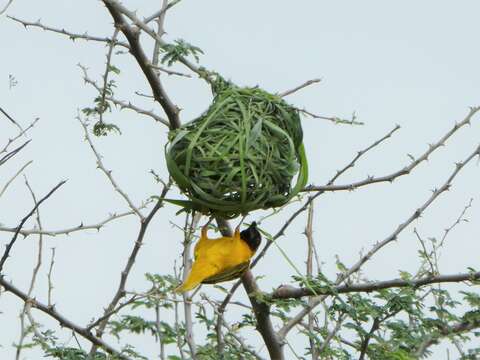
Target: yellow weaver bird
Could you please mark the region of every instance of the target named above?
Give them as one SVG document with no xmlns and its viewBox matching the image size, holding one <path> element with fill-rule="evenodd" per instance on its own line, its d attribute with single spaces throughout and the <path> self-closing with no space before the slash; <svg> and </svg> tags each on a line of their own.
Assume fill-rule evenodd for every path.
<svg viewBox="0 0 480 360">
<path fill-rule="evenodd" d="M 207 225 L 202 228 L 200 239 L 196 245 L 194 251 L 194 262 L 191 270 L 188 276 L 183 283 L 174 290 L 177 292 L 186 292 L 196 287 L 201 283 L 214 283 L 231 280 L 240 277 L 248 269 L 251 257 L 254 255 L 261 242 L 261 236 L 257 228 L 256 222 L 253 222 L 247 229 L 240 232 L 238 228 L 235 231 L 233 237 L 222 237 L 215 239 L 209 239 L 207 235 Z"/>
</svg>

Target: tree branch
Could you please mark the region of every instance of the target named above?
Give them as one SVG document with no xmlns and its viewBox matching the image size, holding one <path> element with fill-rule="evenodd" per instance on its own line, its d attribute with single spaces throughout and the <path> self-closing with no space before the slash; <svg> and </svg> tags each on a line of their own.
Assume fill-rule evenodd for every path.
<svg viewBox="0 0 480 360">
<path fill-rule="evenodd" d="M 10 19 L 21 24 L 26 28 L 29 26 L 39 28 L 45 31 L 52 32 L 67 36 L 71 39 L 75 40 L 79 39 L 89 41 L 100 42 L 109 44 L 113 44 L 116 46 L 120 46 L 125 48 L 130 49 L 129 45 L 127 43 L 110 38 L 106 37 L 101 37 L 88 35 L 86 32 L 83 34 L 75 33 L 68 31 L 64 29 L 60 29 L 47 26 L 40 23 L 40 21 L 35 22 L 31 22 L 24 20 L 11 16 L 6 16 Z"/>
<path fill-rule="evenodd" d="M 256 327 L 262 337 L 272 359 L 279 360 L 283 360 L 284 356 L 282 346 L 273 327 L 270 316 L 270 305 L 256 298 L 261 292 L 251 271 L 247 270 L 241 278 L 241 282 L 243 285 L 251 303 L 257 322 Z M 223 236 L 232 236 L 233 234 L 232 230 L 229 225 L 228 221 L 218 218 L 217 222 L 221 231 Z M 232 290 L 229 295 L 219 307 L 219 317 L 222 318 L 227 304 L 233 294 Z"/>
<path fill-rule="evenodd" d="M 129 211 L 121 213 L 117 214 L 112 214 L 107 218 L 97 223 L 93 224 L 89 224 L 85 225 L 82 222 L 80 225 L 64 229 L 55 230 L 41 229 L 35 228 L 24 230 L 20 230 L 18 233 L 26 237 L 32 235 L 39 235 L 50 236 L 54 237 L 60 235 L 68 235 L 75 232 L 87 230 L 96 230 L 98 231 L 110 222 L 121 218 L 135 214 L 134 211 Z M 16 232 L 17 228 L 13 228 L 0 226 L 0 232 Z M 139 209 L 145 208 L 142 205 Z"/>
<path fill-rule="evenodd" d="M 159 199 L 146 218 L 142 218 L 138 235 L 125 267 L 121 273 L 119 285 L 111 301 L 104 311 L 104 319 L 100 322 L 96 331 L 96 337 L 101 338 L 111 316 L 114 312 L 113 311 L 119 302 L 125 295 L 125 288 L 127 279 L 134 264 L 138 253 L 142 245 L 145 234 L 151 221 L 160 208 L 163 207 L 163 199 L 169 190 L 171 182 L 164 187 Z M 95 353 L 95 345 L 90 352 L 91 355 Z"/>
<path fill-rule="evenodd" d="M 443 137 L 434 144 L 430 144 L 427 150 L 421 156 L 416 159 L 412 159 L 412 162 L 407 166 L 400 170 L 384 176 L 376 177 L 367 177 L 367 179 L 344 185 L 332 185 L 328 184 L 325 186 L 308 186 L 302 191 L 328 191 L 353 190 L 357 188 L 376 183 L 385 182 L 392 182 L 397 178 L 408 174 L 421 163 L 427 160 L 430 155 L 441 146 L 444 146 L 446 141 L 461 128 L 466 125 L 469 125 L 473 116 L 480 110 L 480 107 L 472 107 L 464 120 L 454 125 L 451 130 L 446 133 Z"/>
<path fill-rule="evenodd" d="M 0 191 L 0 199 L 11 183 L 22 173 L 24 169 L 30 165 L 33 161 L 29 161 L 18 170 L 5 184 L 3 188 Z"/>
<path fill-rule="evenodd" d="M 156 121 L 161 123 L 169 127 L 169 122 L 163 118 L 159 116 L 152 111 L 146 110 L 138 107 L 130 102 L 125 102 L 117 99 L 111 96 L 106 95 L 105 99 L 120 107 L 120 109 L 129 109 L 138 113 L 139 114 L 151 117 Z M 91 85 L 101 94 L 103 89 L 93 80 L 88 76 L 87 68 L 79 64 L 80 69 L 82 70 L 84 75 L 83 78 L 85 82 Z"/>
<path fill-rule="evenodd" d="M 4 114 L 7 119 L 12 123 L 21 131 L 23 131 L 22 127 L 1 107 L 0 108 L 0 112 Z M 1 15 L 1 11 L 0 13 Z M 8 8 L 8 5 L 7 6 Z"/>
<path fill-rule="evenodd" d="M 133 203 L 127 194 L 120 188 L 115 180 L 112 175 L 112 171 L 106 169 L 102 161 L 101 156 L 96 149 L 90 137 L 86 123 L 78 116 L 77 118 L 81 125 L 84 131 L 85 139 L 88 143 L 90 147 L 96 158 L 97 167 L 105 174 L 111 183 L 115 190 L 117 192 L 122 196 L 127 203 L 130 208 L 139 216 L 139 218 L 143 220 L 144 218 L 143 214 L 140 211 Z"/>
<path fill-rule="evenodd" d="M 5 146 L 4 146 L 0 152 L 0 154 L 7 152 L 9 146 L 19 138 L 25 134 L 31 129 L 32 129 L 39 120 L 39 118 L 36 118 L 29 126 L 22 131 L 17 134 L 14 138 L 8 140 L 8 141 Z"/>
<path fill-rule="evenodd" d="M 458 335 L 475 329 L 480 327 L 480 319 L 469 321 L 463 321 L 456 324 L 452 326 L 444 327 L 440 328 L 438 334 L 429 336 L 425 340 L 419 347 L 415 352 L 415 356 L 419 358 L 422 356 L 429 347 L 437 343 L 439 339 L 449 336 L 454 335 Z"/>
<path fill-rule="evenodd" d="M 308 209 L 311 203 L 324 192 L 320 191 L 308 198 L 306 202 L 298 210 L 294 212 L 269 242 L 265 245 L 261 251 L 252 262 L 250 268 L 252 268 L 263 258 L 270 247 L 277 239 L 284 235 L 285 231 L 298 216 Z M 353 168 L 358 160 L 368 152 L 370 151 L 392 136 L 394 132 L 398 130 L 398 127 L 396 127 L 381 138 L 357 153 L 353 160 L 340 170 L 338 170 L 334 176 L 328 181 L 327 185 L 331 185 L 343 174 L 349 170 L 347 169 Z M 223 312 L 241 283 L 239 279 L 232 287 L 220 306 L 218 311 Z"/>
<path fill-rule="evenodd" d="M 153 94 L 156 101 L 159 102 L 168 117 L 171 130 L 180 127 L 179 110 L 172 102 L 165 91 L 154 69 L 150 66 L 150 62 L 147 57 L 139 41 L 139 31 L 132 28 L 125 20 L 122 14 L 123 12 L 123 8 L 117 1 L 107 0 L 103 0 L 103 1 L 115 22 L 115 26 L 120 29 L 127 39 L 130 45 L 130 52 L 135 58 L 150 85 Z M 154 39 L 157 37 L 155 33 Z"/>
<path fill-rule="evenodd" d="M 62 181 L 54 187 L 50 192 L 37 202 L 32 210 L 22 219 L 15 232 L 10 242 L 6 247 L 6 249 L 0 261 L 0 274 L 13 246 L 18 237 L 19 233 L 21 229 L 24 225 L 26 221 L 30 218 L 43 202 L 48 199 L 51 195 L 63 185 L 67 181 Z"/>
<path fill-rule="evenodd" d="M 351 267 L 345 272 L 340 275 L 334 285 L 338 285 L 347 280 L 353 274 L 360 270 L 360 269 L 367 261 L 371 259 L 374 254 L 391 242 L 397 239 L 398 235 L 414 221 L 420 217 L 423 213 L 438 197 L 442 193 L 449 190 L 454 179 L 463 168 L 467 164 L 473 159 L 480 154 L 480 146 L 478 146 L 473 153 L 468 156 L 464 161 L 456 164 L 455 169 L 442 186 L 438 189 L 434 190 L 432 194 L 423 205 L 420 206 L 406 221 L 399 225 L 395 231 L 381 242 L 377 242 L 367 254 L 363 256 Z M 320 295 L 313 301 L 309 305 L 305 307 L 286 324 L 278 333 L 284 336 L 305 316 L 315 307 L 324 300 L 325 295 Z"/>
<path fill-rule="evenodd" d="M 159 42 L 161 47 L 165 47 L 167 44 L 156 32 L 143 21 L 138 18 L 135 13 L 129 10 L 122 5 L 119 1 L 115 0 L 103 0 L 110 12 L 111 10 L 115 11 L 116 16 L 120 16 L 124 15 L 132 21 L 138 28 L 142 30 L 154 40 Z M 199 77 L 207 81 L 207 82 L 211 82 L 212 80 L 208 72 L 203 68 L 201 68 L 191 62 L 187 59 L 182 56 L 179 56 L 179 61 L 192 71 L 199 75 Z M 128 26 L 128 25 L 123 19 L 123 23 Z M 131 44 L 133 50 L 132 44 Z"/>
<path fill-rule="evenodd" d="M 283 97 L 287 96 L 296 92 L 304 88 L 313 84 L 318 83 L 322 81 L 322 79 L 316 78 L 318 79 L 313 79 L 309 80 L 302 84 L 294 88 L 283 92 L 278 94 L 278 96 Z"/>
<path fill-rule="evenodd" d="M 4 276 L 0 276 L 0 284 L 6 291 L 15 295 L 31 306 L 29 307 L 35 308 L 48 315 L 58 321 L 62 326 L 70 329 L 84 338 L 99 347 L 105 349 L 108 353 L 125 360 L 130 360 L 130 359 L 99 338 L 94 336 L 84 328 L 74 323 L 56 311 L 53 306 L 48 306 L 40 302 L 33 298 L 28 297 L 26 293 L 23 292 L 10 283 L 5 280 Z"/>
<path fill-rule="evenodd" d="M 29 140 L 25 142 L 25 143 L 11 151 L 5 155 L 1 158 L 0 159 L 0 166 L 4 164 L 9 160 L 15 156 L 29 144 L 31 140 Z"/>
</svg>

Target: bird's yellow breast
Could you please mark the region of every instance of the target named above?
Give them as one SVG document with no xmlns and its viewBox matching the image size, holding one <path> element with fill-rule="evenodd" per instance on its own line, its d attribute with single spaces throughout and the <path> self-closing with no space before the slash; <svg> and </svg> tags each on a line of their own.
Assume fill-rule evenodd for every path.
<svg viewBox="0 0 480 360">
<path fill-rule="evenodd" d="M 233 267 L 250 260 L 254 253 L 246 243 L 240 238 L 238 234 L 236 234 L 232 237 L 223 237 L 215 239 L 209 239 L 205 237 L 202 237 L 195 247 L 195 258 L 205 260 L 217 267 L 219 271 Z"/>
</svg>

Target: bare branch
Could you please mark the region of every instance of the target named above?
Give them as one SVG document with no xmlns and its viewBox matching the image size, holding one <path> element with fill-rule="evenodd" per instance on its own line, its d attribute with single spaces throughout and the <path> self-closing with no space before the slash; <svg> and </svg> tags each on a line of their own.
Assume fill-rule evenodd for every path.
<svg viewBox="0 0 480 360">
<path fill-rule="evenodd" d="M 11 151 L 5 155 L 1 158 L 0 159 L 0 166 L 4 164 L 9 160 L 15 156 L 29 144 L 31 140 L 27 141 L 25 143 Z"/>
<path fill-rule="evenodd" d="M 189 78 L 193 78 L 192 77 L 191 75 L 176 71 L 171 70 L 157 65 L 151 64 L 150 66 L 156 70 L 166 73 L 168 75 L 172 75 Z"/>
<path fill-rule="evenodd" d="M 100 317 L 96 320 L 90 323 L 86 328 L 89 332 L 90 331 L 101 324 L 105 319 L 109 318 L 113 315 L 117 313 L 123 308 L 131 304 L 141 298 L 141 296 L 135 294 L 127 300 L 122 303 L 119 304 L 116 308 Z"/>
<path fill-rule="evenodd" d="M 97 167 L 105 174 L 114 188 L 114 190 L 120 194 L 124 199 L 127 203 L 130 208 L 137 214 L 139 218 L 143 220 L 144 218 L 143 214 L 140 211 L 133 203 L 127 194 L 120 188 L 115 180 L 112 175 L 112 171 L 106 169 L 102 161 L 101 156 L 96 149 L 92 141 L 88 131 L 87 124 L 81 120 L 80 116 L 76 116 L 78 120 L 82 126 L 84 131 L 85 139 L 88 143 L 90 147 L 96 158 Z"/>
<path fill-rule="evenodd" d="M 195 230 L 201 217 L 200 213 L 195 213 L 192 218 L 192 219 L 189 225 L 189 218 L 187 215 L 185 221 L 184 234 L 183 253 L 182 257 L 183 265 L 183 280 L 185 281 L 191 269 L 191 253 L 192 237 Z M 193 329 L 192 310 L 191 302 L 193 294 L 192 297 L 186 293 L 182 294 L 184 306 L 185 328 L 185 338 L 189 348 L 192 359 L 197 359 L 196 351 L 196 347 Z"/>
<path fill-rule="evenodd" d="M 160 103 L 169 120 L 170 128 L 174 129 L 180 127 L 179 110 L 172 102 L 168 96 L 154 69 L 149 65 L 150 63 L 139 41 L 139 31 L 132 28 L 125 20 L 122 14 L 125 14 L 125 11 L 130 14 L 131 13 L 115 0 L 103 0 L 106 6 L 115 22 L 115 26 L 121 30 L 127 39 L 130 45 L 130 51 L 137 61 L 151 87 L 155 100 Z M 148 28 L 154 34 L 153 38 L 163 42 L 163 40 L 157 36 L 155 32 L 147 26 L 144 27 Z"/>
<path fill-rule="evenodd" d="M 281 339 L 278 336 L 273 326 L 270 316 L 270 305 L 258 299 L 257 300 L 257 295 L 261 293 L 251 271 L 249 269 L 242 277 L 242 283 L 250 300 L 257 322 L 256 327 L 262 337 L 269 352 L 271 359 L 283 360 L 284 358 Z"/>
<path fill-rule="evenodd" d="M 170 188 L 171 184 L 170 182 L 163 189 L 158 201 L 150 212 L 147 217 L 141 219 L 140 229 L 133 248 L 130 254 L 126 264 L 120 276 L 120 281 L 117 289 L 111 301 L 104 311 L 104 319 L 100 322 L 96 331 L 96 335 L 99 339 L 102 337 L 111 315 L 119 302 L 125 295 L 125 289 L 126 283 L 140 249 L 143 244 L 143 240 L 149 225 L 151 221 L 159 209 L 163 207 L 163 200 Z M 90 355 L 94 354 L 96 350 L 96 346 L 93 346 L 90 351 Z"/>
<path fill-rule="evenodd" d="M 166 13 L 166 12 L 174 6 L 181 2 L 181 0 L 173 0 L 166 6 L 161 8 L 161 9 L 150 16 L 149 16 L 144 19 L 144 23 L 147 24 L 153 20 L 160 17 L 164 17 Z"/>
<path fill-rule="evenodd" d="M 330 117 L 321 115 L 318 115 L 304 109 L 296 108 L 298 111 L 313 118 L 318 119 L 327 120 L 336 124 L 357 125 L 364 125 L 364 123 L 356 120 L 357 118 L 355 113 L 352 114 L 352 118 L 350 119 L 345 119 L 338 117 L 334 116 Z"/>
<path fill-rule="evenodd" d="M 52 251 L 50 264 L 47 278 L 48 280 L 48 307 L 52 307 L 53 305 L 52 298 L 53 284 L 52 277 L 53 269 L 55 262 L 55 253 L 56 249 L 55 248 L 51 248 L 51 253 Z"/>
<path fill-rule="evenodd" d="M 175 330 L 177 335 L 176 338 L 176 343 L 179 353 L 181 360 L 185 360 L 184 349 L 183 351 L 184 342 L 185 342 L 184 338 L 181 334 L 180 328 L 179 311 L 179 304 L 176 300 L 174 303 L 175 325 Z M 174 275 L 176 279 L 179 279 L 179 275 L 177 271 L 176 265 L 174 265 Z M 177 297 L 177 294 L 174 294 L 175 298 Z"/>
<path fill-rule="evenodd" d="M 23 218 L 18 226 L 16 231 L 13 236 L 10 242 L 6 247 L 6 249 L 0 261 L 0 274 L 12 248 L 18 236 L 20 231 L 24 225 L 26 221 L 30 218 L 42 203 L 46 200 L 67 181 L 62 181 L 54 187 L 50 192 L 37 202 L 32 210 Z"/>
<path fill-rule="evenodd" d="M 313 84 L 318 83 L 322 81 L 322 79 L 319 78 L 315 79 L 309 80 L 302 84 L 292 89 L 278 94 L 278 96 L 283 97 L 287 96 L 296 92 L 304 88 Z"/>
<path fill-rule="evenodd" d="M 468 156 L 464 161 L 456 164 L 455 169 L 445 182 L 440 188 L 433 191 L 431 195 L 424 204 L 419 207 L 406 221 L 399 225 L 394 232 L 382 241 L 375 244 L 373 248 L 344 273 L 340 274 L 334 285 L 338 285 L 348 279 L 353 274 L 360 270 L 361 267 L 378 251 L 388 244 L 397 239 L 398 235 L 414 221 L 420 217 L 423 213 L 443 192 L 448 191 L 451 186 L 452 182 L 462 169 L 467 164 L 480 154 L 480 146 L 478 146 L 473 153 Z M 322 296 L 315 297 L 315 301 L 301 310 L 278 332 L 284 336 L 305 316 L 316 306 L 324 300 L 325 296 L 321 295 Z"/>
<path fill-rule="evenodd" d="M 90 342 L 101 348 L 105 349 L 110 354 L 114 355 L 120 359 L 126 360 L 130 360 L 130 359 L 99 338 L 93 335 L 84 328 L 71 321 L 61 314 L 57 312 L 53 306 L 48 306 L 40 302 L 33 298 L 28 297 L 26 293 L 23 292 L 12 284 L 5 280 L 4 276 L 0 275 L 0 284 L 6 291 L 15 295 L 31 306 L 29 307 L 35 308 L 48 315 L 58 321 L 62 327 L 65 327 L 70 329 Z"/>
<path fill-rule="evenodd" d="M 324 192 L 320 191 L 308 198 L 304 205 L 294 212 L 279 230 L 268 243 L 264 246 L 262 250 L 251 263 L 251 268 L 253 268 L 264 256 L 274 241 L 283 236 L 285 231 L 298 216 L 308 209 L 311 203 Z M 343 174 L 349 169 L 353 167 L 360 158 L 373 149 L 392 136 L 393 133 L 397 130 L 397 127 L 381 138 L 357 153 L 353 160 L 340 170 L 328 181 L 327 185 L 331 185 Z M 223 312 L 241 283 L 241 281 L 237 281 L 232 287 L 219 308 L 219 312 Z"/>
<path fill-rule="evenodd" d="M 18 170 L 6 183 L 0 192 L 0 199 L 11 183 L 22 173 L 24 169 L 30 165 L 33 161 L 29 161 Z"/>
<path fill-rule="evenodd" d="M 10 5 L 12 4 L 13 0 L 9 0 L 7 4 L 5 5 L 3 9 L 0 10 L 0 15 L 1 15 L 6 12 Z"/>
<path fill-rule="evenodd" d="M 36 118 L 29 126 L 18 134 L 13 138 L 8 140 L 7 144 L 2 149 L 0 152 L 0 154 L 1 154 L 8 151 L 8 147 L 14 142 L 29 131 L 31 129 L 32 129 L 39 120 L 39 118 Z"/>
<path fill-rule="evenodd" d="M 10 19 L 21 24 L 26 28 L 29 26 L 38 28 L 42 29 L 46 31 L 52 32 L 67 36 L 72 40 L 76 40 L 79 39 L 89 41 L 100 42 L 109 44 L 113 43 L 117 46 L 123 47 L 127 49 L 131 49 L 127 43 L 110 38 L 106 37 L 101 37 L 88 35 L 86 32 L 82 34 L 76 33 L 71 32 L 64 29 L 60 29 L 47 26 L 40 23 L 40 21 L 35 22 L 31 22 L 24 20 L 11 16 L 6 16 Z"/>
<path fill-rule="evenodd" d="M 230 335 L 236 340 L 243 350 L 249 353 L 259 360 L 260 360 L 264 359 L 260 356 L 246 344 L 244 339 L 236 334 L 234 330 L 231 327 L 225 320 L 222 314 L 221 318 L 216 305 L 216 304 L 204 294 L 202 292 L 201 297 L 209 303 L 213 310 L 216 314 L 221 320 L 221 325 L 227 329 L 229 335 Z"/>
<path fill-rule="evenodd" d="M 451 130 L 447 132 L 444 136 L 435 143 L 429 145 L 428 149 L 419 157 L 413 160 L 409 165 L 398 171 L 391 173 L 391 174 L 378 177 L 367 177 L 367 179 L 349 184 L 343 185 L 310 186 L 306 187 L 303 191 L 329 191 L 352 190 L 364 186 L 376 183 L 385 182 L 392 182 L 397 178 L 408 174 L 421 163 L 427 160 L 432 153 L 440 147 L 445 145 L 446 141 L 461 128 L 466 125 L 469 125 L 472 117 L 480 110 L 480 107 L 472 107 L 464 120 L 454 125 Z"/>
<path fill-rule="evenodd" d="M 27 293 L 27 297 L 31 297 L 35 284 L 36 284 L 37 276 L 42 264 L 43 248 L 43 236 L 39 235 L 38 247 L 37 256 L 37 261 L 33 269 L 29 289 Z M 27 334 L 25 327 L 25 317 L 29 308 L 29 303 L 24 303 L 23 309 L 20 315 L 20 328 L 21 332 L 16 352 L 16 360 L 20 359 L 21 352 L 23 348 L 23 344 Z M 34 205 L 37 205 L 37 200 L 35 194 L 26 177 L 25 178 L 25 183 L 33 199 Z M 37 207 L 36 214 L 36 222 L 39 228 L 42 229 L 42 223 L 40 217 L 40 212 Z M 35 323 L 31 325 L 35 328 Z"/>
<path fill-rule="evenodd" d="M 270 316 L 270 305 L 262 300 L 257 299 L 257 295 L 262 294 L 251 271 L 247 270 L 242 277 L 241 281 L 249 298 L 254 313 L 257 321 L 256 328 L 262 337 L 272 359 L 280 360 L 284 359 L 282 344 L 279 340 L 273 326 Z M 232 236 L 233 232 L 228 221 L 220 218 L 216 219 L 219 228 L 223 236 Z M 218 309 L 220 315 L 223 316 L 223 313 L 235 290 L 239 286 L 239 282 L 237 282 L 227 296 Z"/>
<path fill-rule="evenodd" d="M 0 112 L 4 114 L 7 119 L 11 122 L 21 131 L 23 131 L 22 127 L 1 107 L 0 108 Z M 0 12 L 0 16 L 2 14 L 1 10 Z M 7 6 L 10 4 L 12 0 L 11 0 L 9 4 Z"/>
<path fill-rule="evenodd" d="M 438 245 L 438 247 L 442 247 L 444 244 L 448 236 L 454 228 L 458 226 L 462 221 L 469 221 L 463 217 L 465 216 L 465 215 L 468 210 L 472 207 L 473 199 L 472 197 L 469 201 L 469 203 L 465 206 L 460 214 L 454 222 L 454 223 L 444 230 L 444 233 Z"/>
<path fill-rule="evenodd" d="M 309 206 L 307 218 L 307 225 L 305 230 L 305 234 L 307 239 L 307 252 L 306 271 L 308 279 L 312 278 L 313 263 L 314 243 L 313 232 L 314 204 L 312 201 Z M 313 338 L 309 337 L 310 350 L 312 358 L 312 360 L 318 360 L 319 356 L 317 347 Z M 314 315 L 311 311 L 308 315 L 308 329 L 310 334 L 314 333 L 313 332 L 314 319 Z M 308 300 L 311 301 L 311 299 Z"/>
<path fill-rule="evenodd" d="M 60 235 L 68 235 L 75 232 L 87 230 L 96 230 L 98 231 L 110 222 L 128 216 L 136 214 L 134 211 L 125 212 L 116 214 L 112 214 L 107 218 L 97 223 L 84 225 L 82 222 L 80 225 L 64 229 L 53 230 L 33 228 L 32 229 L 20 230 L 19 233 L 24 236 L 37 235 L 51 236 L 54 237 Z M 13 228 L 0 226 L 0 232 L 16 232 L 16 228 Z M 146 206 L 140 206 L 139 209 L 142 209 Z"/>
<path fill-rule="evenodd" d="M 372 143 L 371 145 L 357 152 L 356 156 L 346 166 L 340 170 L 338 170 L 334 177 L 328 181 L 327 186 L 332 184 L 342 175 L 347 171 L 355 166 L 356 162 L 366 153 L 378 146 L 386 140 L 392 137 L 393 134 L 401 128 L 400 125 L 396 125 L 393 129 L 381 138 Z"/>
<path fill-rule="evenodd" d="M 111 13 L 114 19 L 118 18 L 118 24 L 116 19 L 116 24 L 119 25 L 129 41 L 132 48 L 132 53 L 136 58 L 138 54 L 135 54 L 136 48 L 132 43 L 122 27 L 128 28 L 127 32 L 132 30 L 130 26 L 123 20 L 122 14 L 129 18 L 133 23 L 135 25 L 155 40 L 158 41 L 161 47 L 165 47 L 167 44 L 155 31 L 144 22 L 139 19 L 134 12 L 131 11 L 126 8 L 117 0 L 103 0 L 103 1 Z M 179 57 L 179 61 L 192 71 L 199 75 L 199 77 L 210 83 L 212 80 L 208 72 L 203 68 L 201 68 L 194 64 L 184 57 Z"/>
</svg>

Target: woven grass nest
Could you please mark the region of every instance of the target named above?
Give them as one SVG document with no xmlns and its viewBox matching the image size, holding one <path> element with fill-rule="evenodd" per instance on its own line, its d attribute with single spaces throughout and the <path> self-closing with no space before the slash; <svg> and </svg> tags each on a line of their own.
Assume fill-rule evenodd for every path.
<svg viewBox="0 0 480 360">
<path fill-rule="evenodd" d="M 170 201 L 189 209 L 194 209 L 204 213 L 230 219 L 257 209 L 267 209 L 284 205 L 306 185 L 308 174 L 308 166 L 302 141 L 303 135 L 298 111 L 278 96 L 269 93 L 259 88 L 241 88 L 224 81 L 212 87 L 215 97 L 210 107 L 202 116 L 169 133 L 169 143 L 166 148 L 166 158 L 169 172 L 189 201 Z M 296 175 L 296 185 L 291 184 Z"/>
</svg>

